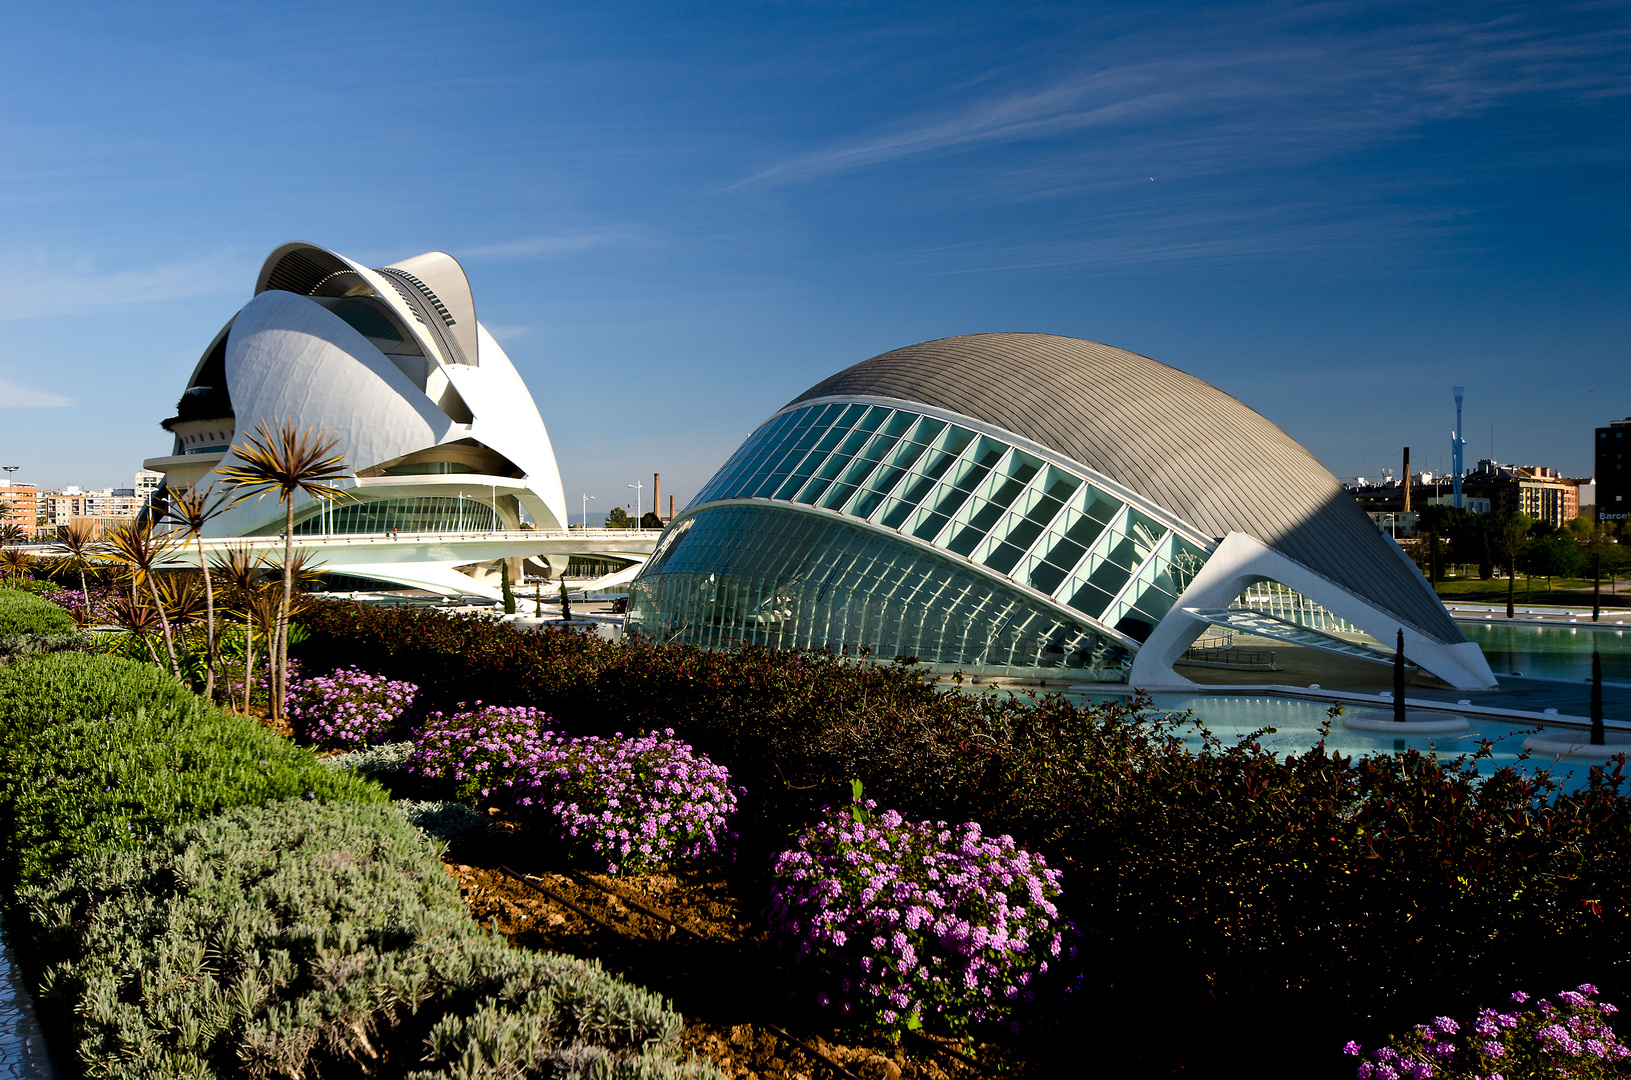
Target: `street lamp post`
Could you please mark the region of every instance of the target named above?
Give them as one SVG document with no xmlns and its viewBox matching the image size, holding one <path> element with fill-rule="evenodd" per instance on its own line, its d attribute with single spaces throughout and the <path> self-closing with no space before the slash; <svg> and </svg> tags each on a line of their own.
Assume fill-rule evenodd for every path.
<svg viewBox="0 0 1631 1080">
<path fill-rule="evenodd" d="M 582 521 L 582 527 L 587 532 L 587 502 L 596 499 L 596 497 L 590 496 L 583 492 L 582 497 L 583 502 Z"/>
<path fill-rule="evenodd" d="M 635 513 L 634 526 L 637 531 L 641 531 L 641 525 L 643 490 L 643 483 L 637 482 L 626 486 L 636 490 L 637 494 L 635 509 Z"/>
<path fill-rule="evenodd" d="M 11 489 L 12 476 L 21 466 L 1 466 L 7 474 L 7 492 L 3 508 L 0 508 L 0 523 L 7 523 L 13 515 L 16 502 L 16 494 Z"/>
</svg>

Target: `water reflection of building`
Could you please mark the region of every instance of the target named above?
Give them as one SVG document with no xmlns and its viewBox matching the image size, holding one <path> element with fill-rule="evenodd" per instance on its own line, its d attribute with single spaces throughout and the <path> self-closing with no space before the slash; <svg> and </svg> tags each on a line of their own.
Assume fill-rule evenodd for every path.
<svg viewBox="0 0 1631 1080">
<path fill-rule="evenodd" d="M 1233 629 L 1340 652 L 1364 651 L 1403 630 L 1410 659 L 1458 688 L 1492 685 L 1489 669 L 1407 557 L 1375 528 L 1335 478 L 1286 434 L 1236 399 L 1169 366 L 1101 344 L 1046 335 L 990 334 L 928 342 L 881 355 L 831 377 L 800 396 L 759 427 L 671 525 L 632 591 L 630 628 L 653 638 L 719 646 L 737 643 L 906 657 L 981 673 L 1039 673 L 1148 686 L 1185 684 L 1171 666 L 1208 626 Z"/>
</svg>

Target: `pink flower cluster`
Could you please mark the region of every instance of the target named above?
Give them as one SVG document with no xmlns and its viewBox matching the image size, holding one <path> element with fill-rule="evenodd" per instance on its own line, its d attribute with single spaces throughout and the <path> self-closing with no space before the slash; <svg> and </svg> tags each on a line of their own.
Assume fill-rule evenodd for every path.
<svg viewBox="0 0 1631 1080">
<path fill-rule="evenodd" d="M 1018 848 L 1009 836 L 984 837 L 978 823 L 908 822 L 893 810 L 878 813 L 871 800 L 842 807 L 800 837 L 796 848 L 778 855 L 768 919 L 779 945 L 814 977 L 816 1002 L 856 1021 L 878 1023 L 897 1032 L 924 1025 L 957 1032 L 975 1022 L 1007 1021 L 1018 1003 L 1034 1001 L 1034 981 L 1068 952 L 1064 939 L 1071 926 L 1058 913 L 1060 871 L 1049 869 L 1041 857 Z"/>
<path fill-rule="evenodd" d="M 360 747 L 376 743 L 402 722 L 412 709 L 420 690 L 415 684 L 368 673 L 356 668 L 345 668 L 328 675 L 291 681 L 288 714 L 292 724 L 302 737 L 320 745 L 335 747 Z"/>
<path fill-rule="evenodd" d="M 518 771 L 544 753 L 557 737 L 553 719 L 533 707 L 484 705 L 480 700 L 472 704 L 460 703 L 453 714 L 431 713 L 417 736 L 406 766 L 411 774 L 446 787 L 462 799 L 493 805 L 507 805 Z"/>
<path fill-rule="evenodd" d="M 1510 995 L 1514 1008 L 1504 1012 L 1487 1007 L 1480 1009 L 1468 1033 L 1462 1034 L 1461 1025 L 1451 1017 L 1439 1017 L 1367 1055 L 1360 1043 L 1349 1041 L 1343 1052 L 1362 1059 L 1355 1072 L 1359 1080 L 1462 1080 L 1505 1080 L 1524 1076 L 1619 1077 L 1631 1051 L 1611 1029 L 1609 1018 L 1619 1011 L 1613 1004 L 1594 1000 L 1598 988 L 1589 983 L 1537 1001 L 1521 990 Z"/>
<path fill-rule="evenodd" d="M 729 849 L 736 835 L 728 831 L 728 821 L 736 812 L 738 791 L 732 791 L 728 772 L 667 731 L 634 737 L 554 737 L 515 777 L 511 804 L 520 815 L 537 817 L 564 842 L 604 859 L 609 873 L 643 871 L 671 861 L 703 858 Z"/>
</svg>

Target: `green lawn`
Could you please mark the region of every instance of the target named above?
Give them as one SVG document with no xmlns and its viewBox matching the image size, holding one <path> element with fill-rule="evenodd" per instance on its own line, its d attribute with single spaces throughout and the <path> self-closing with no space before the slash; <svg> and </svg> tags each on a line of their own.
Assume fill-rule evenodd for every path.
<svg viewBox="0 0 1631 1080">
<path fill-rule="evenodd" d="M 1547 591 L 1547 579 L 1543 577 L 1529 579 L 1519 574 L 1514 592 L 1514 601 L 1522 605 L 1551 604 L 1562 606 L 1590 605 L 1592 601 L 1592 580 L 1579 578 L 1553 578 L 1551 591 Z M 1435 589 L 1441 598 L 1474 602 L 1504 604 L 1507 597 L 1507 581 L 1503 576 L 1486 581 L 1475 578 L 1439 581 Z M 1618 592 L 1606 577 L 1601 585 L 1601 605 L 1618 607 L 1631 606 L 1631 592 L 1624 581 L 1619 582 Z"/>
</svg>

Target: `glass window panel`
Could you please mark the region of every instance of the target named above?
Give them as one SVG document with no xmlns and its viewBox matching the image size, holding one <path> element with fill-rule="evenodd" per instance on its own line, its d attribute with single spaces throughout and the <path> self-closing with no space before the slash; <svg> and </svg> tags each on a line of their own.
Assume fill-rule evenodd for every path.
<svg viewBox="0 0 1631 1080">
<path fill-rule="evenodd" d="M 913 442 L 924 445 L 931 444 L 946 426 L 946 422 L 926 416 L 921 416 L 907 438 Z"/>
<path fill-rule="evenodd" d="M 860 518 L 868 518 L 884 498 L 883 494 L 869 488 L 862 491 L 847 511 L 850 515 Z"/>
<path fill-rule="evenodd" d="M 1024 548 L 1005 543 L 998 545 L 984 560 L 985 565 L 998 572 L 1006 574 L 1018 563 L 1024 553 Z"/>
<path fill-rule="evenodd" d="M 852 460 L 850 456 L 842 453 L 836 453 L 825 460 L 815 474 L 816 477 L 825 480 L 831 480 L 837 477 Z"/>
<path fill-rule="evenodd" d="M 827 509 L 840 510 L 856 489 L 853 485 L 841 483 L 835 483 L 827 491 L 817 504 Z"/>
<path fill-rule="evenodd" d="M 919 510 L 919 515 L 914 521 L 910 530 L 916 537 L 931 542 L 947 524 L 950 519 L 945 515 L 929 511 Z"/>
<path fill-rule="evenodd" d="M 883 406 L 871 406 L 866 413 L 855 426 L 855 430 L 870 435 L 878 429 L 891 414 L 893 410 Z"/>
<path fill-rule="evenodd" d="M 905 433 L 921 417 L 917 414 L 905 411 L 896 411 L 882 428 L 881 434 L 893 439 L 897 439 Z"/>
<path fill-rule="evenodd" d="M 820 497 L 831 483 L 830 479 L 817 476 L 808 481 L 796 495 L 795 501 L 806 504 L 813 505 Z"/>
<path fill-rule="evenodd" d="M 953 425 L 947 428 L 936 441 L 934 445 L 935 449 L 954 456 L 960 455 L 974 439 L 974 432 Z"/>
</svg>

